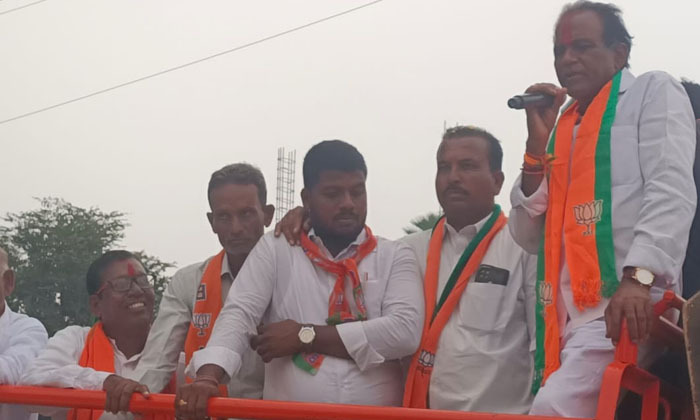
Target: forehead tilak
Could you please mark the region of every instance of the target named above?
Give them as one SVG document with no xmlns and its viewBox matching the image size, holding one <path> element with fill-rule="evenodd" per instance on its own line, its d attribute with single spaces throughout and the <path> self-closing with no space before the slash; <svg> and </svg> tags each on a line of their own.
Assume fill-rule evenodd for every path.
<svg viewBox="0 0 700 420">
<path fill-rule="evenodd" d="M 558 27 L 557 25 L 556 42 L 558 44 L 570 45 L 573 39 L 572 30 L 573 32 L 572 25 L 573 27 L 572 20 L 573 20 L 572 13 L 568 13 L 561 17 Z"/>
</svg>

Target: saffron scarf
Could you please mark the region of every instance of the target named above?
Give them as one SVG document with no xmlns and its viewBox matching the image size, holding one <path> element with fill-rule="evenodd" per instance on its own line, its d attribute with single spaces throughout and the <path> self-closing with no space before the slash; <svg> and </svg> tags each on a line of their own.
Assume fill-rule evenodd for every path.
<svg viewBox="0 0 700 420">
<path fill-rule="evenodd" d="M 438 301 L 437 294 L 441 251 L 445 230 L 445 217 L 441 218 L 436 225 L 430 239 L 424 283 L 425 309 L 426 314 L 420 346 L 412 359 L 409 369 L 403 401 L 403 407 L 422 408 L 428 408 L 428 392 L 440 335 L 451 316 L 465 289 L 471 277 L 478 268 L 494 237 L 506 224 L 507 220 L 500 207 L 495 205 L 491 215 L 464 251 L 453 270 Z"/>
<path fill-rule="evenodd" d="M 358 270 L 358 264 L 377 247 L 377 239 L 372 233 L 369 227 L 365 226 L 366 238 L 364 242 L 358 246 L 353 256 L 339 261 L 334 261 L 325 257 L 317 244 L 312 241 L 304 231 L 301 237 L 301 245 L 306 255 L 315 265 L 336 276 L 334 287 L 329 298 L 329 313 L 326 323 L 330 325 L 336 325 L 348 322 L 367 320 L 367 313 L 363 291 Z M 313 375 L 317 373 L 322 363 L 324 356 L 317 353 L 300 353 L 293 356 L 293 361 L 297 367 Z M 354 302 L 357 309 L 357 314 L 353 314 L 345 295 L 345 277 L 350 278 Z"/>
<path fill-rule="evenodd" d="M 214 327 L 215 322 L 222 308 L 221 281 L 221 275 L 225 250 L 222 250 L 210 260 L 206 267 L 197 290 L 191 323 L 186 337 L 184 349 L 186 365 L 189 364 L 194 352 L 205 347 L 210 337 Z M 220 396 L 227 397 L 227 389 L 225 385 L 219 385 Z M 187 378 L 188 383 L 193 381 L 189 378 Z"/>
<path fill-rule="evenodd" d="M 566 253 L 565 257 L 569 269 L 574 303 L 581 311 L 598 305 L 602 297 L 610 298 L 617 289 L 619 283 L 616 272 L 612 229 L 611 162 L 610 153 L 611 131 L 615 116 L 621 76 L 619 71 L 598 93 L 585 112 L 578 128 L 574 143 L 573 134 L 579 110 L 578 101 L 571 104 L 560 117 L 550 137 L 546 152 L 555 156 L 549 176 L 549 191 L 545 225 L 538 258 L 537 279 L 535 376 L 533 386 L 533 394 L 560 365 L 560 335 L 557 309 L 562 243 L 563 238 Z"/>
<path fill-rule="evenodd" d="M 102 322 L 97 322 L 90 330 L 86 338 L 84 347 L 78 362 L 79 366 L 85 367 L 89 367 L 97 371 L 115 373 L 114 362 L 114 348 L 104 332 Z M 67 420 L 98 420 L 103 413 L 103 410 L 81 409 L 71 409 L 67 415 Z M 141 417 L 144 420 L 166 420 L 173 419 L 173 417 L 162 414 L 146 414 Z"/>
</svg>

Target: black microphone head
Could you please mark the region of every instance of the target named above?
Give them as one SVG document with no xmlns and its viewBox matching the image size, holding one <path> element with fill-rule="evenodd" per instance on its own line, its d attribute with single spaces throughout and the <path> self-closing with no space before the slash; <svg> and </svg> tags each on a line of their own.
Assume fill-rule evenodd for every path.
<svg viewBox="0 0 700 420">
<path fill-rule="evenodd" d="M 511 98 L 507 101 L 507 104 L 509 108 L 518 110 L 524 108 L 524 102 L 522 96 L 518 95 Z"/>
</svg>

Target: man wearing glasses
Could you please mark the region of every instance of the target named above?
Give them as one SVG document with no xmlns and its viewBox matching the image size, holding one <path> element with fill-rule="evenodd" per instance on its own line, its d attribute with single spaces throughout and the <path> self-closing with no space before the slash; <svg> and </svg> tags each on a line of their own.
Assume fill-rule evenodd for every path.
<svg viewBox="0 0 700 420">
<path fill-rule="evenodd" d="M 91 327 L 69 326 L 55 334 L 48 342 L 47 346 L 30 365 L 20 380 L 22 384 L 91 390 L 103 390 L 108 393 L 104 410 L 113 413 L 128 410 L 129 399 L 119 397 L 136 392 L 148 396 L 148 387 L 123 377 L 135 369 L 146 341 L 152 320 L 155 297 L 152 284 L 141 262 L 130 252 L 118 250 L 106 252 L 90 265 L 86 278 L 90 310 L 99 320 Z M 57 419 L 67 418 L 71 419 L 89 415 L 96 419 L 102 413 L 98 410 L 80 409 L 76 410 L 54 407 L 35 407 L 39 413 Z"/>
</svg>

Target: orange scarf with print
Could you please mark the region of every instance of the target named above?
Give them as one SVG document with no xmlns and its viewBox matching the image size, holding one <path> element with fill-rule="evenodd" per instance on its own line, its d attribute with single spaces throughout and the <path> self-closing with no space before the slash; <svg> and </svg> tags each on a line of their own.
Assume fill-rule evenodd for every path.
<svg viewBox="0 0 700 420">
<path fill-rule="evenodd" d="M 97 371 L 115 373 L 114 362 L 114 348 L 104 332 L 102 322 L 97 322 L 90 330 L 86 338 L 85 344 L 78 363 L 79 366 L 92 368 Z M 103 413 L 103 410 L 82 409 L 71 409 L 68 413 L 67 420 L 98 420 Z M 174 418 L 171 416 L 161 414 L 147 414 L 140 417 L 144 420 L 169 420 Z"/>
<path fill-rule="evenodd" d="M 445 286 L 439 301 L 437 295 L 441 251 L 445 230 L 445 217 L 441 218 L 436 225 L 430 239 L 424 283 L 425 311 L 425 319 L 420 346 L 412 359 L 407 377 L 403 402 L 403 407 L 420 408 L 428 408 L 428 392 L 440 335 L 443 329 L 450 318 L 466 287 L 471 276 L 475 273 L 489 248 L 491 242 L 495 235 L 506 225 L 507 219 L 496 204 L 490 217 L 464 251 Z"/>
<path fill-rule="evenodd" d="M 574 143 L 574 130 L 578 116 L 579 105 L 577 101 L 564 110 L 552 132 L 546 152 L 555 156 L 548 179 L 549 193 L 545 224 L 539 252 L 537 280 L 535 376 L 533 386 L 533 394 L 560 365 L 560 336 L 557 304 L 561 264 L 562 238 L 564 242 L 565 259 L 569 269 L 574 303 L 580 311 L 597 306 L 602 297 L 609 298 L 614 294 L 619 284 L 616 271 L 614 245 L 612 228 L 611 137 L 622 75 L 619 71 L 598 93 L 586 110 L 580 122 Z"/>
<path fill-rule="evenodd" d="M 377 247 L 377 239 L 372 233 L 369 227 L 365 226 L 366 240 L 358 246 L 353 257 L 347 258 L 340 261 L 334 261 L 325 257 L 317 244 L 312 241 L 304 231 L 301 237 L 301 245 L 306 255 L 315 265 L 336 276 L 335 284 L 329 299 L 329 315 L 326 321 L 327 325 L 335 325 L 347 322 L 366 320 L 367 314 L 365 300 L 358 270 L 358 264 Z M 317 373 L 322 363 L 324 356 L 316 353 L 300 353 L 293 356 L 293 361 L 297 367 L 313 375 Z M 345 277 L 350 278 L 354 302 L 357 309 L 357 314 L 353 314 L 345 295 Z"/>
<path fill-rule="evenodd" d="M 221 276 L 223 261 L 225 254 L 225 250 L 222 250 L 210 260 L 206 267 L 201 281 L 197 291 L 196 296 L 192 319 L 186 338 L 184 351 L 186 365 L 189 364 L 194 352 L 205 347 L 211 335 L 216 320 L 222 307 L 221 282 Z M 224 384 L 219 386 L 220 395 L 224 397 L 228 396 L 227 388 Z M 187 378 L 188 383 L 193 380 Z"/>
</svg>

